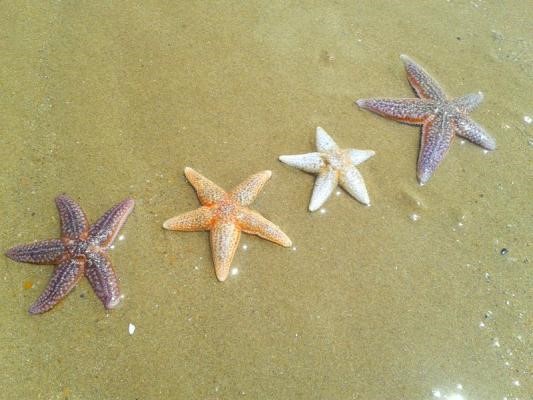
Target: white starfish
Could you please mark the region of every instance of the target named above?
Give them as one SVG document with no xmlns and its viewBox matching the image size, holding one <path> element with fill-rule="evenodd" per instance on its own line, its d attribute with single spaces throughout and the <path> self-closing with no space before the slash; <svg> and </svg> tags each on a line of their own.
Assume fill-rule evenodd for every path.
<svg viewBox="0 0 533 400">
<path fill-rule="evenodd" d="M 338 184 L 357 200 L 366 205 L 370 205 L 370 201 L 364 181 L 362 176 L 355 166 L 367 160 L 376 153 L 371 150 L 340 149 L 323 128 L 317 126 L 316 135 L 316 142 L 317 152 L 295 155 L 283 155 L 279 157 L 279 160 L 288 165 L 292 166 L 309 173 L 318 174 L 315 183 L 309 206 L 311 212 L 318 210 L 324 204 Z"/>
</svg>

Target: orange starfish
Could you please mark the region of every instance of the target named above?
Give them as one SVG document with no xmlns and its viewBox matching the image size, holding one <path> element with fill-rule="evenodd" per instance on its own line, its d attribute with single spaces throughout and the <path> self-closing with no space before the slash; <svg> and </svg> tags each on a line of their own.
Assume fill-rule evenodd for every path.
<svg viewBox="0 0 533 400">
<path fill-rule="evenodd" d="M 249 234 L 253 234 L 288 248 L 293 244 L 286 234 L 277 226 L 253 210 L 247 208 L 254 200 L 272 174 L 272 171 L 263 171 L 252 175 L 228 193 L 214 183 L 191 168 L 186 167 L 184 172 L 191 185 L 195 188 L 201 207 L 165 221 L 163 227 L 168 230 L 187 231 L 202 231 L 209 230 L 212 254 L 216 275 L 219 281 L 223 281 L 227 278 L 232 261 L 239 242 L 241 231 Z"/>
</svg>

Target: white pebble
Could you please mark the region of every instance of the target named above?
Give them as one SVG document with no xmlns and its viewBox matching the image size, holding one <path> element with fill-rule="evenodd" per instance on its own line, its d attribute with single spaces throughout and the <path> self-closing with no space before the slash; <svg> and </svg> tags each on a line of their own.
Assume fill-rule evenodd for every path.
<svg viewBox="0 0 533 400">
<path fill-rule="evenodd" d="M 413 213 L 409 215 L 409 219 L 414 222 L 418 221 L 419 219 L 420 221 L 420 215 L 415 213 Z"/>
<path fill-rule="evenodd" d="M 133 335 L 136 329 L 136 327 L 133 323 L 129 323 L 128 330 L 129 334 L 132 335 Z"/>
</svg>

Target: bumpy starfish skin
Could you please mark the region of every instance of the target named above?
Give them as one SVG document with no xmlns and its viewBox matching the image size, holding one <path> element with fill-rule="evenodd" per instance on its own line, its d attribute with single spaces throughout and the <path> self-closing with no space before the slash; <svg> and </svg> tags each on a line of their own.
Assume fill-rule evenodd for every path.
<svg viewBox="0 0 533 400">
<path fill-rule="evenodd" d="M 32 314 L 44 313 L 53 307 L 71 291 L 84 274 L 87 277 L 95 293 L 107 309 L 114 308 L 120 301 L 120 293 L 116 276 L 110 261 L 107 257 L 106 253 L 134 206 L 133 199 L 127 199 L 119 203 L 109 210 L 94 224 L 90 226 L 84 212 L 76 202 L 65 195 L 56 197 L 56 203 L 59 213 L 61 224 L 61 239 L 46 240 L 13 247 L 6 252 L 7 256 L 15 261 L 39 264 L 55 264 L 57 267 L 46 289 L 28 311 Z"/>
<path fill-rule="evenodd" d="M 252 234 L 289 248 L 293 243 L 277 226 L 263 217 L 258 213 L 247 208 L 254 200 L 264 185 L 271 176 L 271 171 L 264 171 L 251 176 L 228 193 L 218 186 L 191 168 L 186 167 L 184 172 L 188 180 L 195 189 L 201 204 L 200 208 L 180 215 L 164 222 L 163 227 L 168 230 L 185 231 L 198 231 L 209 230 L 212 254 L 216 275 L 219 281 L 223 281 L 227 278 L 231 264 L 239 242 L 241 232 Z"/>
<path fill-rule="evenodd" d="M 370 201 L 364 181 L 361 175 L 355 166 L 365 161 L 376 153 L 371 150 L 340 149 L 329 135 L 321 127 L 317 127 L 316 134 L 316 144 L 318 152 L 296 155 L 283 155 L 279 157 L 279 160 L 286 164 L 297 168 L 306 172 L 318 175 L 316 179 L 312 195 L 308 209 L 312 212 L 317 210 L 324 204 L 338 184 L 342 187 L 352 196 L 365 205 L 369 205 Z"/>
<path fill-rule="evenodd" d="M 422 135 L 417 170 L 418 179 L 421 185 L 427 183 L 445 156 L 456 134 L 488 150 L 494 150 L 496 146 L 495 140 L 479 125 L 467 115 L 483 101 L 483 94 L 480 92 L 449 100 L 439 85 L 426 71 L 407 56 L 402 54 L 401 58 L 405 65 L 409 82 L 420 98 L 396 99 L 362 99 L 355 101 L 359 106 L 391 119 L 406 123 L 417 125 L 422 125 Z"/>
</svg>

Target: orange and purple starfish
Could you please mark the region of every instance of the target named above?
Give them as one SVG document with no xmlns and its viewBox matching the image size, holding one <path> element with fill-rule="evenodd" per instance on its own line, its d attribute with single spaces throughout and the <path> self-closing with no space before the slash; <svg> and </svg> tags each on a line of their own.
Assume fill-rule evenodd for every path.
<svg viewBox="0 0 533 400">
<path fill-rule="evenodd" d="M 89 225 L 86 215 L 79 205 L 73 200 L 65 195 L 61 195 L 56 198 L 56 203 L 59 213 L 61 224 L 61 238 L 34 242 L 30 244 L 16 246 L 7 251 L 6 255 L 15 261 L 39 264 L 55 264 L 57 267 L 45 290 L 28 311 L 32 314 L 43 313 L 51 309 L 73 289 L 82 276 L 86 276 L 96 294 L 107 309 L 114 308 L 120 301 L 120 293 L 116 275 L 106 253 L 134 207 L 133 199 L 127 199 L 119 203 L 109 210 L 93 225 Z"/>
<path fill-rule="evenodd" d="M 188 180 L 196 191 L 202 207 L 167 220 L 163 225 L 164 229 L 180 231 L 210 231 L 210 238 L 212 254 L 216 275 L 219 281 L 224 281 L 228 276 L 231 264 L 239 242 L 241 231 L 249 234 L 253 234 L 288 248 L 293 244 L 286 234 L 276 225 L 248 207 L 255 199 L 264 185 L 272 175 L 271 171 L 263 171 L 249 177 L 228 193 L 214 183 L 191 168 L 186 167 L 184 172 Z"/>
<path fill-rule="evenodd" d="M 402 54 L 401 58 L 405 65 L 408 79 L 412 87 L 420 98 L 390 99 L 377 98 L 373 99 L 362 99 L 355 101 L 359 106 L 391 119 L 410 124 L 422 125 L 422 135 L 417 170 L 418 181 L 422 185 L 427 183 L 445 156 L 456 134 L 488 150 L 494 150 L 496 146 L 495 140 L 479 125 L 467 115 L 483 101 L 483 94 L 479 92 L 449 100 L 440 86 L 426 71 L 407 56 Z"/>
</svg>

